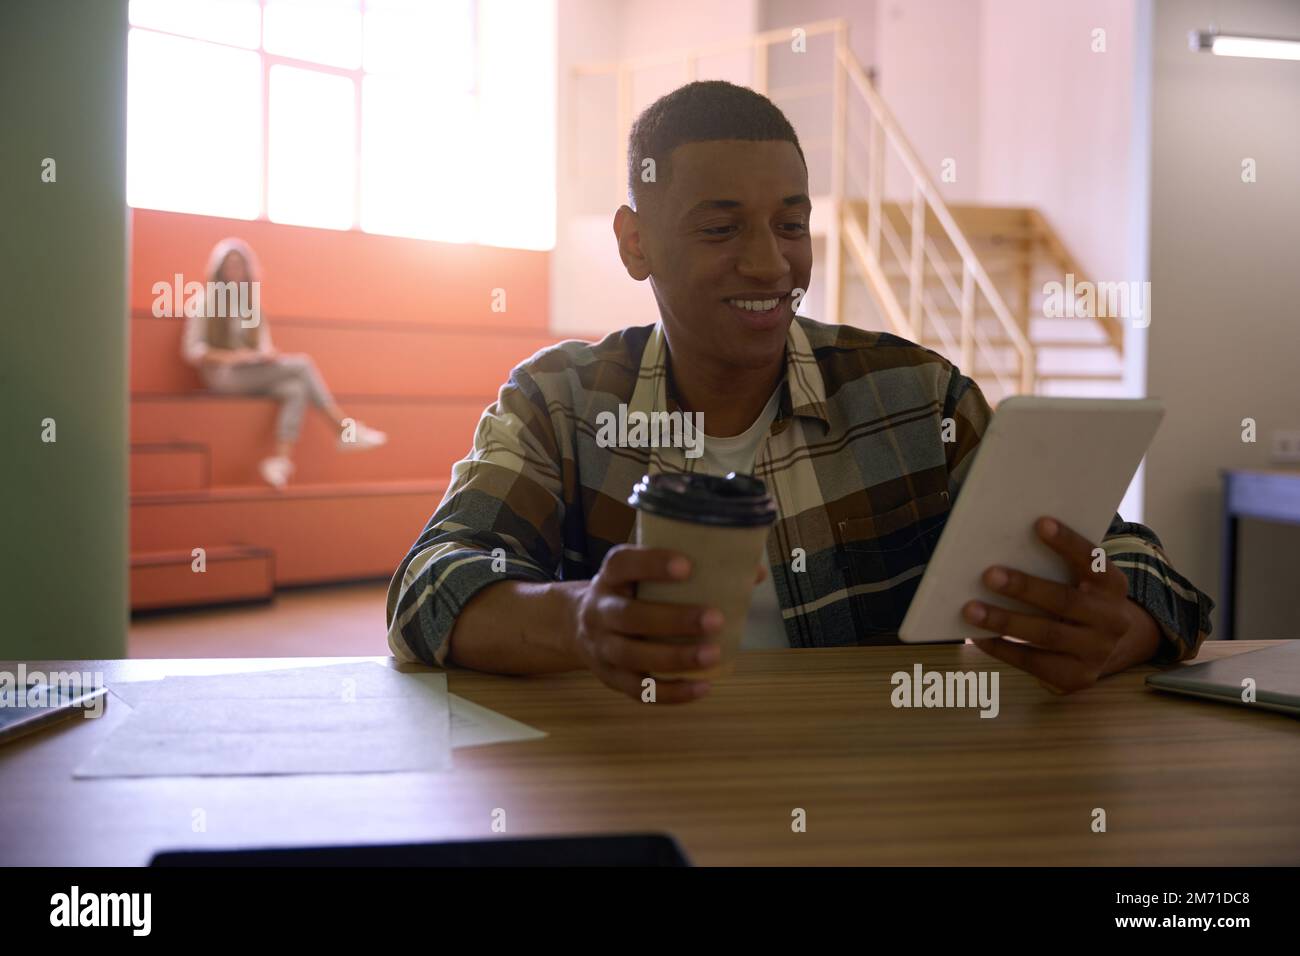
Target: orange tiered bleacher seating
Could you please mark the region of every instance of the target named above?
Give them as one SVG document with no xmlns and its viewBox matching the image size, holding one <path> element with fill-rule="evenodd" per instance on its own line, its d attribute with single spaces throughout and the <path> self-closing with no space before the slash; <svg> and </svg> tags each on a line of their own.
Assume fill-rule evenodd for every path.
<svg viewBox="0 0 1300 956">
<path fill-rule="evenodd" d="M 475 423 L 515 364 L 556 340 L 547 331 L 547 258 L 545 253 L 455 245 L 135 209 L 131 285 L 131 589 L 133 610 L 269 598 L 277 586 L 388 577 L 439 501 L 454 462 L 470 448 Z M 311 354 L 346 412 L 389 434 L 388 445 L 366 453 L 340 454 L 332 428 L 310 414 L 295 452 L 297 471 L 286 491 L 262 485 L 255 466 L 271 449 L 276 403 L 268 398 L 217 395 L 203 389 L 197 376 L 179 357 L 183 319 L 152 316 L 154 282 L 172 283 L 175 272 L 199 282 L 209 248 L 226 235 L 242 235 L 260 256 L 265 273 L 262 301 L 278 350 Z M 506 289 L 507 312 L 491 311 L 495 288 Z M 194 572 L 194 548 L 204 548 L 206 572 Z"/>
</svg>

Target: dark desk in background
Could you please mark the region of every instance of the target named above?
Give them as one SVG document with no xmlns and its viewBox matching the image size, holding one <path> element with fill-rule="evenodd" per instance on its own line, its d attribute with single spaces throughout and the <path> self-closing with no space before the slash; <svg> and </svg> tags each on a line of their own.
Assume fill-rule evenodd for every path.
<svg viewBox="0 0 1300 956">
<path fill-rule="evenodd" d="M 1278 522 L 1300 524 L 1300 470 L 1268 469 L 1255 470 L 1227 469 L 1222 471 L 1223 527 L 1219 625 L 1222 639 L 1235 640 L 1235 619 L 1237 588 L 1239 518 L 1254 518 Z"/>
</svg>

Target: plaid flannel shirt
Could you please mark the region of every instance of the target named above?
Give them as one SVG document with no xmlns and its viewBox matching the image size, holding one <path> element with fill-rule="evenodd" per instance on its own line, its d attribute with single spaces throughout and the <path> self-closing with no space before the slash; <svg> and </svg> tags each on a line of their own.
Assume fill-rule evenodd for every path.
<svg viewBox="0 0 1300 956">
<path fill-rule="evenodd" d="M 780 515 L 767 542 L 767 558 L 792 648 L 892 643 L 993 413 L 976 384 L 940 355 L 893 335 L 797 318 L 790 326 L 779 413 L 758 453 L 755 470 L 775 499 Z M 625 501 L 641 475 L 694 467 L 681 448 L 601 447 L 596 438 L 599 413 L 682 411 L 671 393 L 667 344 L 661 324 L 617 331 L 596 344 L 568 341 L 539 352 L 518 367 L 480 419 L 469 456 L 455 465 L 444 499 L 392 578 L 387 605 L 390 649 L 400 658 L 444 666 L 456 616 L 481 588 L 508 579 L 538 582 L 592 578 L 610 548 L 633 540 L 636 513 Z M 1153 616 L 1163 634 L 1158 661 L 1193 657 L 1210 630 L 1211 600 L 1172 568 L 1152 530 L 1116 516 L 1100 546 L 1129 579 L 1129 596 Z M 943 420 L 955 422 L 955 440 L 942 441 Z M 802 555 L 802 571 L 793 570 L 794 557 Z"/>
</svg>

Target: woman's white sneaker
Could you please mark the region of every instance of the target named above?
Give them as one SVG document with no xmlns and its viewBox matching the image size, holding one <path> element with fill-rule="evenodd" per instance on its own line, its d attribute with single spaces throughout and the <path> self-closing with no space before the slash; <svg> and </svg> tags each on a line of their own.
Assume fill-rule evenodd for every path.
<svg viewBox="0 0 1300 956">
<path fill-rule="evenodd" d="M 294 468 L 292 461 L 284 456 L 274 456 L 265 459 L 261 462 L 259 468 L 261 476 L 268 484 L 277 489 L 282 489 L 286 486 Z"/>
<path fill-rule="evenodd" d="M 340 434 L 339 443 L 340 449 L 347 451 L 367 450 L 384 445 L 387 441 L 386 433 L 369 427 L 359 422 L 354 423 Z"/>
</svg>

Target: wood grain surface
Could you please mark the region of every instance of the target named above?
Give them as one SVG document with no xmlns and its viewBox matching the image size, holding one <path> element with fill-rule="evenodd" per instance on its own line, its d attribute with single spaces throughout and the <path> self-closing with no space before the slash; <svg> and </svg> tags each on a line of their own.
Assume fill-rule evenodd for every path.
<svg viewBox="0 0 1300 956">
<path fill-rule="evenodd" d="M 1075 696 L 1059 697 L 968 644 L 749 652 L 707 699 L 685 706 L 651 705 L 619 697 L 585 673 L 518 679 L 451 670 L 451 691 L 548 732 L 543 740 L 456 750 L 450 773 L 74 780 L 71 770 L 130 713 L 115 697 L 99 721 L 72 720 L 0 747 L 0 864 L 140 865 L 158 849 L 490 839 L 494 810 L 504 810 L 508 836 L 652 831 L 673 834 L 697 865 L 849 864 L 1242 865 L 1300 863 L 1300 722 L 1285 715 L 1159 694 L 1142 685 L 1149 668 L 1134 669 Z M 928 670 L 998 670 L 1001 712 L 986 720 L 974 709 L 895 709 L 890 675 L 918 663 Z M 27 669 L 100 671 L 107 681 L 381 658 L 30 662 Z M 1201 651 L 1202 660 L 1259 649 L 1275 642 L 1212 642 Z M 1092 832 L 1093 808 L 1106 810 L 1106 833 Z M 806 813 L 806 833 L 791 829 L 796 808 Z M 196 809 L 204 812 L 206 832 L 191 831 Z"/>
</svg>

